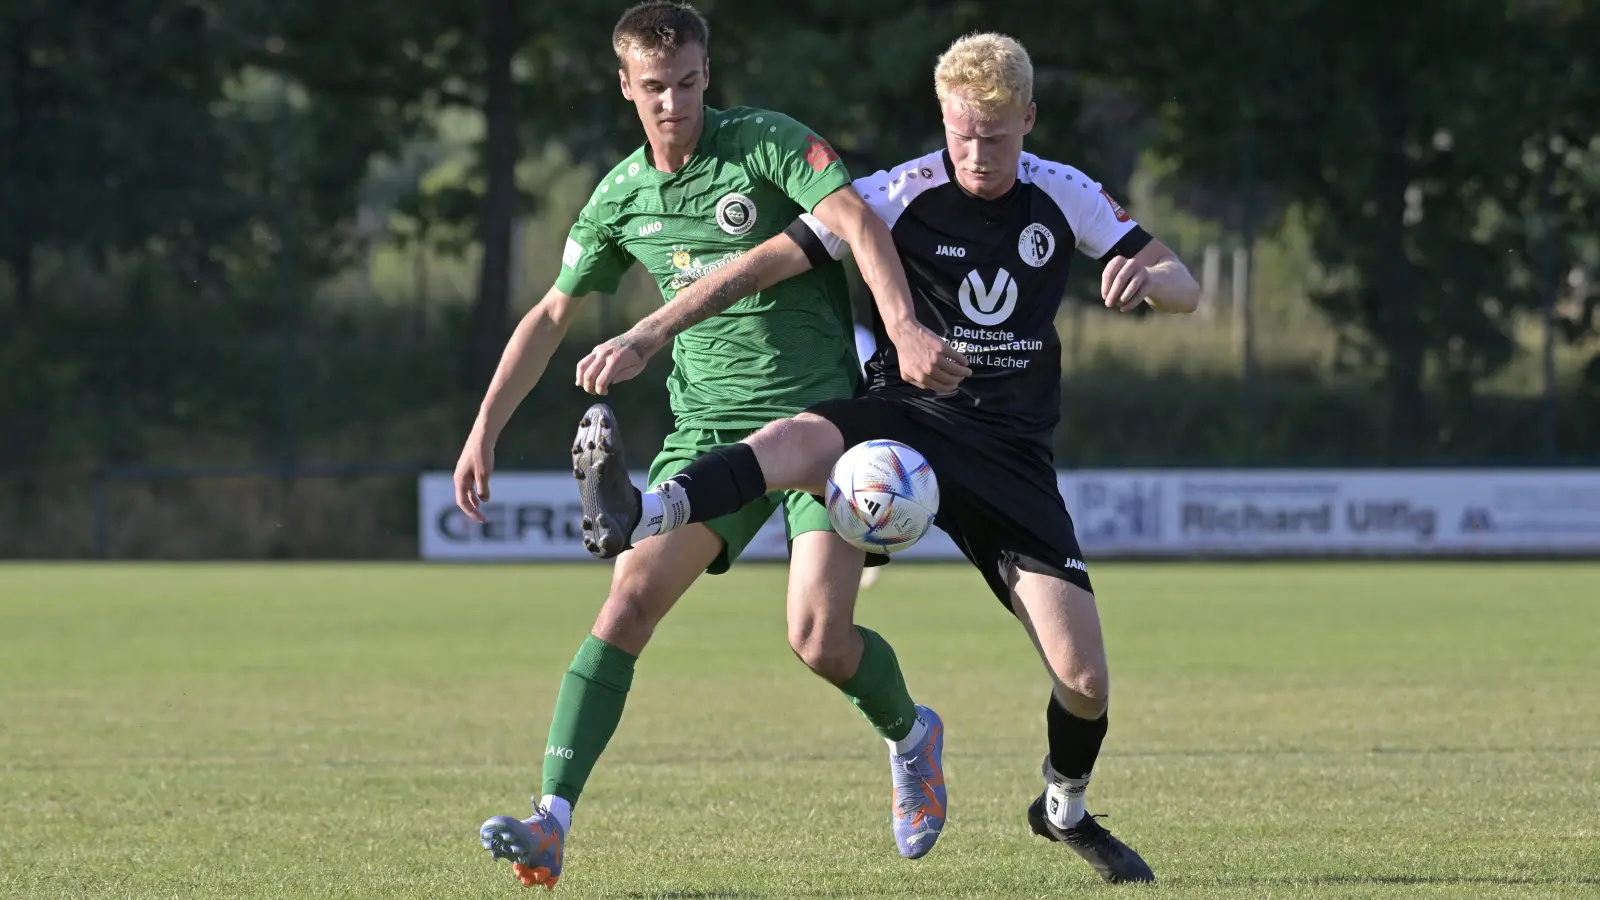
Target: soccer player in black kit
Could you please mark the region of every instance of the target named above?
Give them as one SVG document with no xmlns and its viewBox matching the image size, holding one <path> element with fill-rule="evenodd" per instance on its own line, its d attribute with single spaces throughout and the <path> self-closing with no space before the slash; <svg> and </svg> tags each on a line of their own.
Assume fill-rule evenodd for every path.
<svg viewBox="0 0 1600 900">
<path fill-rule="evenodd" d="M 1192 312 L 1200 289 L 1173 252 L 1142 229 L 1098 184 L 1074 168 L 1021 151 L 1034 119 L 1032 63 L 1017 40 L 981 33 L 958 40 L 940 59 L 934 75 L 947 135 L 946 149 L 855 181 L 854 187 L 891 229 L 921 324 L 946 337 L 942 391 L 918 388 L 903 382 L 883 321 L 876 322 L 879 349 L 868 365 L 867 392 L 859 398 L 824 402 L 793 418 L 773 422 L 744 441 L 701 457 L 683 472 L 642 494 L 629 483 L 612 411 L 598 403 L 585 418 L 578 440 L 615 448 L 581 474 L 589 549 L 606 559 L 651 535 L 728 514 L 774 489 L 803 489 L 818 494 L 843 450 L 872 438 L 900 441 L 926 456 L 941 486 L 938 526 L 946 531 L 1028 633 L 1054 681 L 1046 713 L 1048 751 L 1043 768 L 1045 787 L 1026 813 L 1035 834 L 1069 845 L 1109 882 L 1155 880 L 1146 862 L 1084 811 L 1084 792 L 1107 730 L 1108 670 L 1091 581 L 1058 487 L 1050 443 L 1060 410 L 1060 349 L 1054 322 L 1075 252 L 1105 263 L 1101 292 L 1108 307 L 1125 312 L 1145 302 L 1161 312 Z M 845 252 L 839 240 L 806 215 L 785 232 L 683 292 L 659 314 L 679 327 L 726 309 L 740 298 Z M 642 352 L 626 337 L 599 347 L 579 365 L 578 382 L 596 394 L 640 371 L 654 346 Z"/>
</svg>

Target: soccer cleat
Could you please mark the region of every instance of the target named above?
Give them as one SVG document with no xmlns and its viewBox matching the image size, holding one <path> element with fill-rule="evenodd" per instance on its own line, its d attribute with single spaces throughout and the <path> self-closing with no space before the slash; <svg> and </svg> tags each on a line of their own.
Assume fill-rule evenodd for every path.
<svg viewBox="0 0 1600 900">
<path fill-rule="evenodd" d="M 1027 817 L 1031 830 L 1037 835 L 1065 844 L 1086 861 L 1109 883 L 1152 882 L 1156 880 L 1148 864 L 1133 850 L 1100 825 L 1094 816 L 1086 813 L 1076 826 L 1065 829 L 1056 827 L 1046 816 L 1046 794 L 1042 793 L 1028 808 Z"/>
<path fill-rule="evenodd" d="M 600 559 L 613 559 L 632 546 L 631 538 L 641 516 L 641 495 L 630 481 L 619 431 L 614 414 L 606 404 L 599 403 L 590 407 L 583 417 L 572 449 L 575 476 L 579 482 L 582 511 L 583 544 L 590 553 Z"/>
<path fill-rule="evenodd" d="M 561 878 L 564 847 L 564 833 L 559 822 L 541 808 L 536 808 L 534 815 L 525 821 L 508 816 L 495 816 L 486 821 L 480 828 L 481 843 L 495 859 L 510 859 L 513 864 L 513 871 L 524 886 L 542 885 L 547 889 L 553 889 Z"/>
<path fill-rule="evenodd" d="M 924 706 L 917 706 L 916 710 L 927 726 L 927 734 L 921 746 L 910 753 L 902 755 L 891 753 L 890 759 L 894 790 L 894 813 L 893 830 L 900 855 L 910 859 L 920 858 L 930 852 L 941 833 L 946 818 L 947 792 L 942 764 L 943 736 L 943 722 L 934 711 Z"/>
</svg>

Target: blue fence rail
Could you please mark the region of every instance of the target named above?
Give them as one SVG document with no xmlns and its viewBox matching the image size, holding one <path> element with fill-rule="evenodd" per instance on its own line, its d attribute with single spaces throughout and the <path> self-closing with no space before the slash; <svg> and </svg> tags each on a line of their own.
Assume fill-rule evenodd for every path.
<svg viewBox="0 0 1600 900">
<path fill-rule="evenodd" d="M 286 489 L 303 479 L 353 479 L 378 477 L 416 479 L 425 472 L 451 471 L 453 466 L 432 462 L 403 461 L 399 462 L 342 462 L 289 465 L 270 463 L 215 465 L 117 465 L 100 468 L 92 478 L 91 553 L 97 560 L 113 558 L 113 489 L 117 484 L 218 479 L 271 479 L 281 482 Z M 1445 470 L 1458 469 L 1503 470 L 1511 469 L 1565 471 L 1585 469 L 1600 470 L 1600 458 L 1554 462 L 1497 460 L 1483 463 L 1425 463 L 1403 467 L 1412 470 Z M 1239 470 L 1241 466 L 1203 465 L 1139 465 L 1114 467 L 1125 472 L 1173 470 Z M 1328 468 L 1321 466 L 1278 465 L 1243 468 L 1286 471 Z M 1395 467 L 1381 466 L 1335 466 L 1345 472 L 1382 471 Z M 507 459 L 506 472 L 530 470 Z"/>
</svg>

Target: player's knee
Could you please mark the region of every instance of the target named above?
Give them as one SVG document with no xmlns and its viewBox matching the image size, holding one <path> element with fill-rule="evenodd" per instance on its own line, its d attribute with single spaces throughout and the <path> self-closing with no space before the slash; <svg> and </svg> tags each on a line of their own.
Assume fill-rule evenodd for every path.
<svg viewBox="0 0 1600 900">
<path fill-rule="evenodd" d="M 788 632 L 791 649 L 804 664 L 817 675 L 835 683 L 847 680 L 853 673 L 850 669 L 850 623 L 833 620 L 820 612 L 808 610 L 790 617 Z"/>
<path fill-rule="evenodd" d="M 1062 703 L 1070 713 L 1081 718 L 1096 719 L 1107 710 L 1109 699 L 1109 676 L 1103 664 L 1074 663 L 1063 666 L 1056 674 L 1057 694 Z"/>
<path fill-rule="evenodd" d="M 803 413 L 798 416 L 769 423 L 748 439 L 770 487 L 820 492 L 833 463 L 843 453 L 842 438 L 838 430 L 831 422 L 818 416 Z"/>
<path fill-rule="evenodd" d="M 825 635 L 825 620 L 818 614 L 804 613 L 796 616 L 791 616 L 788 625 L 788 638 L 791 649 L 800 660 L 813 670 L 826 666 L 827 641 Z"/>
<path fill-rule="evenodd" d="M 787 421 L 789 434 L 798 449 L 804 452 L 808 460 L 820 461 L 824 469 L 829 468 L 844 452 L 842 433 L 831 421 L 811 413 L 802 413 Z"/>
<path fill-rule="evenodd" d="M 624 581 L 613 585 L 598 616 L 594 630 L 595 635 L 604 641 L 636 655 L 643 649 L 670 605 L 663 602 L 647 584 Z"/>
</svg>

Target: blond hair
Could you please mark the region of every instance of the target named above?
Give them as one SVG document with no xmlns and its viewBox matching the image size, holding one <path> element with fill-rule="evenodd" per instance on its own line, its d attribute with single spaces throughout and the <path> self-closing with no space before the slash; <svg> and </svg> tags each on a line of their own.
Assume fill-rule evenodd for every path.
<svg viewBox="0 0 1600 900">
<path fill-rule="evenodd" d="M 1026 107 L 1032 99 L 1034 74 L 1030 57 L 1022 44 L 1013 38 L 996 33 L 974 33 L 958 39 L 938 58 L 934 73 L 936 91 L 941 103 L 958 94 L 960 102 L 987 118 L 1005 109 Z"/>
</svg>

